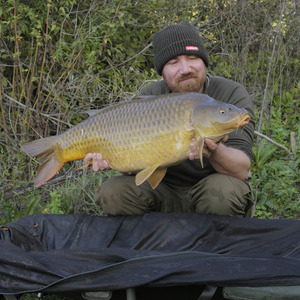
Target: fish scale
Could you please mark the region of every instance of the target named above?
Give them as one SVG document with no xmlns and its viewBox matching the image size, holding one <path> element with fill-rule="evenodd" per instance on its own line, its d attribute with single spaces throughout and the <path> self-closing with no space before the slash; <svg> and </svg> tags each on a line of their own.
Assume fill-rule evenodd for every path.
<svg viewBox="0 0 300 300">
<path fill-rule="evenodd" d="M 195 93 L 181 93 L 156 96 L 141 97 L 135 100 L 120 103 L 100 110 L 86 120 L 59 135 L 26 143 L 21 148 L 29 155 L 43 158 L 44 162 L 40 165 L 35 183 L 36 187 L 40 186 L 56 174 L 65 162 L 81 159 L 89 153 L 99 152 L 108 161 L 111 168 L 124 172 L 137 172 L 136 181 L 138 185 L 147 180 L 154 189 L 164 177 L 167 167 L 179 163 L 189 156 L 191 139 L 195 137 L 200 146 L 200 157 L 202 162 L 203 141 L 206 136 L 217 141 L 230 132 L 248 123 L 250 118 L 246 110 L 238 108 L 232 105 L 219 102 L 203 94 Z"/>
</svg>

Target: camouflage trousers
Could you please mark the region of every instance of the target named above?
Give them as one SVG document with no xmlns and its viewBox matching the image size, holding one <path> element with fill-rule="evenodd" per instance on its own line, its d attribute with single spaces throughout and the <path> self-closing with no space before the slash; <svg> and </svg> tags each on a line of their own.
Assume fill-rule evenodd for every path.
<svg viewBox="0 0 300 300">
<path fill-rule="evenodd" d="M 102 184 L 95 194 L 95 202 L 103 208 L 104 212 L 109 215 L 131 215 L 142 214 L 148 212 L 195 212 L 201 214 L 211 214 L 242 217 L 252 217 L 254 212 L 254 203 L 251 190 L 249 184 L 238 179 L 224 174 L 215 173 L 201 180 L 195 185 L 191 187 L 180 187 L 161 182 L 156 189 L 152 189 L 147 181 L 140 186 L 136 186 L 135 181 L 135 176 L 131 176 L 123 175 L 110 178 Z"/>
</svg>

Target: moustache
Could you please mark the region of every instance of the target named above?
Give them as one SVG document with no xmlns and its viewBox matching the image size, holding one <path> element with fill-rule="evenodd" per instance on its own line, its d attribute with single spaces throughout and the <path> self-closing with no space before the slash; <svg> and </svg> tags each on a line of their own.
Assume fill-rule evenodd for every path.
<svg viewBox="0 0 300 300">
<path fill-rule="evenodd" d="M 197 75 L 195 74 L 189 74 L 187 75 L 181 75 L 181 76 L 177 78 L 177 82 L 180 82 L 184 80 L 195 78 L 197 78 Z"/>
</svg>

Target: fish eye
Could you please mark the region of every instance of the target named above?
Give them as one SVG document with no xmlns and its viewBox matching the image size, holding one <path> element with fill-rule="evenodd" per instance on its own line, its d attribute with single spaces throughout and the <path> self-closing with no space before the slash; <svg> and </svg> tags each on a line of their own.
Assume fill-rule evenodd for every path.
<svg viewBox="0 0 300 300">
<path fill-rule="evenodd" d="M 221 114 L 222 115 L 226 113 L 226 109 L 222 108 L 219 110 L 220 115 Z"/>
</svg>

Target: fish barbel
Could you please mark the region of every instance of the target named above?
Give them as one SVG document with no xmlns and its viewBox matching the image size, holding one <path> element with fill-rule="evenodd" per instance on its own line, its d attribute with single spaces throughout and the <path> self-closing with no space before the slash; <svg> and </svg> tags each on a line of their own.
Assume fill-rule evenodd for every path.
<svg viewBox="0 0 300 300">
<path fill-rule="evenodd" d="M 29 155 L 39 157 L 43 160 L 38 170 L 35 182 L 35 187 L 39 187 L 55 175 L 66 162 L 82 159 L 89 153 L 102 153 L 103 158 L 108 161 L 110 167 L 123 173 L 136 172 L 136 184 L 139 185 L 148 180 L 152 188 L 156 188 L 166 174 L 167 167 L 181 162 L 189 157 L 191 139 L 195 138 L 200 147 L 200 160 L 203 167 L 202 154 L 204 143 L 204 138 L 209 138 L 218 141 L 231 132 L 246 125 L 250 119 L 248 112 L 233 105 L 220 102 L 213 99 L 206 95 L 197 93 L 173 93 L 159 96 L 141 96 L 134 100 L 122 102 L 115 105 L 98 110 L 97 113 L 61 134 L 33 141 L 22 145 L 21 149 Z"/>
</svg>

